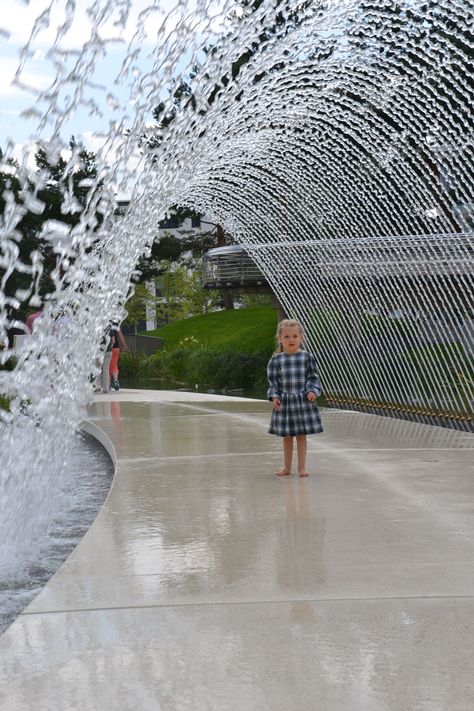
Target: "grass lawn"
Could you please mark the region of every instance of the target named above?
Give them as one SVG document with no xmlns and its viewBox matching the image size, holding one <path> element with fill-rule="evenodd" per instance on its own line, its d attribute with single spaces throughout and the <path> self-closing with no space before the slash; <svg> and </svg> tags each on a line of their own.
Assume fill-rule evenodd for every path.
<svg viewBox="0 0 474 711">
<path fill-rule="evenodd" d="M 259 351 L 268 351 L 269 355 L 274 351 L 274 340 L 277 324 L 277 312 L 274 308 L 267 306 L 259 306 L 245 309 L 227 310 L 196 316 L 181 320 L 155 330 L 144 332 L 143 335 L 158 336 L 164 339 L 164 347 L 168 350 L 178 349 L 181 341 L 186 338 L 194 337 L 206 348 L 221 350 L 229 350 L 245 353 L 251 353 Z"/>
</svg>

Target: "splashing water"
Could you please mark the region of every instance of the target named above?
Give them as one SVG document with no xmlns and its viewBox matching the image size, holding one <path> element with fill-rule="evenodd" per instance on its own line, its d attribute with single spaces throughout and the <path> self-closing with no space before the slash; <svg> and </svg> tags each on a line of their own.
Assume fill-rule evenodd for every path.
<svg viewBox="0 0 474 711">
<path fill-rule="evenodd" d="M 80 434 L 73 438 L 71 447 L 67 457 L 67 466 L 62 478 L 62 491 L 59 492 L 60 502 L 54 519 L 48 519 L 42 515 L 41 525 L 38 526 L 35 544 L 30 548 L 26 565 L 19 561 L 7 571 L 2 568 L 0 576 L 0 634 L 10 625 L 19 613 L 38 593 L 76 546 L 95 518 L 109 491 L 113 473 L 113 465 L 108 455 L 91 435 Z"/>
<path fill-rule="evenodd" d="M 110 318 L 122 318 L 131 274 L 140 256 L 151 247 L 159 222 L 172 204 L 186 205 L 209 215 L 249 251 L 288 313 L 307 325 L 309 346 L 317 353 L 326 390 L 332 402 L 444 415 L 467 423 L 472 414 L 473 386 L 472 242 L 474 221 L 473 171 L 474 42 L 471 0 L 348 0 L 344 2 L 230 2 L 126 0 L 47 0 L 43 4 L 18 61 L 14 87 L 35 99 L 25 113 L 36 125 L 33 137 L 52 161 L 65 155 L 64 177 L 59 181 L 65 215 L 81 214 L 74 228 L 52 220 L 44 225 L 42 236 L 55 255 L 54 288 L 34 335 L 2 352 L 3 362 L 15 358 L 14 371 L 0 370 L 0 392 L 11 401 L 9 412 L 1 411 L 2 566 L 15 556 L 27 555 L 38 525 L 37 511 L 54 510 L 68 445 L 92 392 L 90 381 L 102 334 Z M 14 148 L 9 144 L 0 167 L 21 185 L 22 205 L 7 188 L 1 227 L 0 341 L 4 341 L 20 303 L 38 304 L 38 286 L 44 265 L 39 253 L 20 259 L 18 226 L 26 210 L 42 212 L 38 194 L 44 185 L 44 173 L 29 170 L 27 150 L 15 168 L 8 160 Z M 68 175 L 81 164 L 79 150 L 69 148 L 68 122 L 82 111 L 103 122 L 103 130 L 94 132 L 98 171 L 83 206 L 77 204 Z M 45 89 L 32 86 L 27 77 L 40 48 L 51 79 Z M 108 58 L 120 57 L 105 86 L 96 81 L 96 71 Z M 30 279 L 30 287 L 12 294 L 7 285 L 17 272 Z M 117 218 L 117 198 L 122 193 L 131 198 L 126 213 Z M 162 122 L 151 125 L 153 111 L 160 105 Z M 79 45 L 73 36 L 78 22 L 84 34 Z"/>
</svg>

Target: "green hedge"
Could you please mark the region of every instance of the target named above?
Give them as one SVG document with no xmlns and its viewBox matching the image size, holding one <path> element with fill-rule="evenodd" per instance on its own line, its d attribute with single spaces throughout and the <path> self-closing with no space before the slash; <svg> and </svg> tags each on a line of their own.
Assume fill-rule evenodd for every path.
<svg viewBox="0 0 474 711">
<path fill-rule="evenodd" d="M 197 384 L 201 387 L 216 389 L 241 389 L 264 393 L 267 387 L 266 376 L 266 367 L 270 356 L 269 352 L 240 353 L 233 351 L 206 348 L 192 349 L 183 349 L 160 351 L 148 357 L 143 354 L 123 353 L 120 358 L 120 367 L 121 377 L 136 382 L 138 385 L 157 382 L 166 383 L 177 383 L 189 386 Z"/>
</svg>

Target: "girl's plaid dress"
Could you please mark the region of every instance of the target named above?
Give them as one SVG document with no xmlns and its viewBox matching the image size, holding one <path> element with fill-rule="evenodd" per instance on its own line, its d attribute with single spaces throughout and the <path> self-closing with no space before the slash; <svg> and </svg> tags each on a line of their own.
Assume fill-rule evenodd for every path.
<svg viewBox="0 0 474 711">
<path fill-rule="evenodd" d="M 294 354 L 280 353 L 273 356 L 268 363 L 267 373 L 270 386 L 268 390 L 268 399 L 279 398 L 281 402 L 281 407 L 279 411 L 273 411 L 268 432 L 280 436 L 290 436 L 319 433 L 323 431 L 322 425 L 318 409 L 315 402 L 307 400 L 307 394 L 312 391 L 318 396 L 321 394 L 321 385 L 314 356 L 306 351 L 300 351 Z"/>
</svg>

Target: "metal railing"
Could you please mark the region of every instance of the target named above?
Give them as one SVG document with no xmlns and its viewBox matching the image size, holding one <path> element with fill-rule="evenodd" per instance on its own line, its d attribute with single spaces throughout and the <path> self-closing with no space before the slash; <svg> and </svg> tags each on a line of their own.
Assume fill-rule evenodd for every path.
<svg viewBox="0 0 474 711">
<path fill-rule="evenodd" d="M 228 287 L 265 286 L 267 282 L 264 276 L 255 263 L 242 246 L 238 245 L 234 245 L 226 247 L 212 249 L 203 256 L 202 273 L 202 284 L 204 288 L 223 288 Z"/>
</svg>

